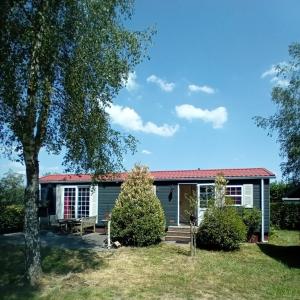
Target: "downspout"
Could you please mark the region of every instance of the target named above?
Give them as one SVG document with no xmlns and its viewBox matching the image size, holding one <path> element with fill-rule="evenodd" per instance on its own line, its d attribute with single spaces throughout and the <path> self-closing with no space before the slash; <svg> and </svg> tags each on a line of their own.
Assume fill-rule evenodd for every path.
<svg viewBox="0 0 300 300">
<path fill-rule="evenodd" d="M 180 224 L 180 186 L 178 182 L 177 187 L 177 226 L 181 225 Z"/>
<path fill-rule="evenodd" d="M 265 243 L 264 234 L 264 223 L 265 225 L 264 218 L 264 208 L 265 204 L 264 201 L 265 203 L 264 194 L 264 180 L 262 177 L 261 182 L 261 242 Z"/>
</svg>

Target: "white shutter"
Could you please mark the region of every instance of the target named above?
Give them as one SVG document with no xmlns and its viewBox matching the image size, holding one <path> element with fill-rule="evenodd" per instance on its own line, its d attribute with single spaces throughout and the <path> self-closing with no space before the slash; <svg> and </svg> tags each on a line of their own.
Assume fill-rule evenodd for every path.
<svg viewBox="0 0 300 300">
<path fill-rule="evenodd" d="M 152 188 L 154 194 L 156 195 L 156 185 L 153 185 Z"/>
<path fill-rule="evenodd" d="M 57 219 L 63 219 L 64 215 L 64 197 L 63 193 L 64 191 L 63 186 L 59 185 L 57 185 L 56 188 L 56 215 Z"/>
<path fill-rule="evenodd" d="M 244 184 L 243 187 L 243 206 L 247 208 L 253 208 L 253 184 Z"/>
<path fill-rule="evenodd" d="M 97 223 L 98 221 L 98 185 L 96 184 L 95 186 L 91 186 L 90 189 L 90 216 L 97 216 Z"/>
</svg>

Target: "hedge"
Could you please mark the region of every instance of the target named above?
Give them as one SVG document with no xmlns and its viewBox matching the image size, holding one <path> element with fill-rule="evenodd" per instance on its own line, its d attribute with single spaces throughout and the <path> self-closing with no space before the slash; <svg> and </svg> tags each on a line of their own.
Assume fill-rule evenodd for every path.
<svg viewBox="0 0 300 300">
<path fill-rule="evenodd" d="M 21 231 L 23 230 L 24 222 L 24 205 L 13 204 L 11 205 L 1 205 L 0 208 L 0 233 L 7 233 Z"/>
<path fill-rule="evenodd" d="M 271 225 L 277 228 L 283 229 L 287 229 L 300 230 L 300 204 L 284 203 L 272 203 L 270 204 L 271 216 Z"/>
</svg>

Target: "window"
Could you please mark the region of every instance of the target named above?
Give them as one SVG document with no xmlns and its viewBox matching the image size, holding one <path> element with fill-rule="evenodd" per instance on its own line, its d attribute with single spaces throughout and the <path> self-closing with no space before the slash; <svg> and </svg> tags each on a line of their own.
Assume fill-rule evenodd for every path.
<svg viewBox="0 0 300 300">
<path fill-rule="evenodd" d="M 225 196 L 233 201 L 233 205 L 242 205 L 242 186 L 226 186 L 226 192 Z"/>
<path fill-rule="evenodd" d="M 209 203 L 209 201 L 213 200 L 215 196 L 215 186 L 212 184 L 208 184 L 206 185 L 200 185 L 200 191 L 199 189 L 200 197 L 200 208 L 207 208 Z"/>
<path fill-rule="evenodd" d="M 90 188 L 85 186 L 86 187 L 79 187 L 75 186 L 77 187 L 64 187 L 64 217 L 65 219 L 76 218 L 87 217 L 89 216 L 90 206 Z"/>
</svg>

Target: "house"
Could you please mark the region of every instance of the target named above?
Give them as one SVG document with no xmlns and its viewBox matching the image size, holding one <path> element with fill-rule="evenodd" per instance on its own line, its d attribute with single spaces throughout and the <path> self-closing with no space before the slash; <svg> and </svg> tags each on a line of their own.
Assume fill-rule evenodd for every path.
<svg viewBox="0 0 300 300">
<path fill-rule="evenodd" d="M 264 168 L 242 168 L 238 169 L 183 170 L 171 171 L 156 171 L 150 172 L 154 179 L 154 189 L 157 196 L 160 200 L 165 213 L 167 226 L 179 226 L 190 222 L 186 213 L 189 204 L 184 195 L 196 192 L 198 200 L 198 212 L 197 210 L 198 222 L 200 223 L 206 210 L 208 201 L 214 193 L 214 182 L 217 175 L 222 173 L 228 181 L 226 188 L 226 195 L 232 199 L 234 206 L 239 207 L 251 208 L 255 207 L 261 210 L 262 225 L 260 235 L 262 242 L 268 235 L 269 230 L 270 208 L 270 179 L 276 177 L 273 173 Z M 100 180 L 95 186 L 91 185 L 91 175 L 72 175 L 68 174 L 54 175 L 48 175 L 40 178 L 41 196 L 41 200 L 48 204 L 48 211 L 50 215 L 56 215 L 56 219 L 71 218 L 78 218 L 86 216 L 97 216 L 97 226 L 103 226 L 104 222 L 114 205 L 120 191 L 120 186 L 126 177 L 126 173 L 122 173 L 112 178 Z"/>
</svg>

